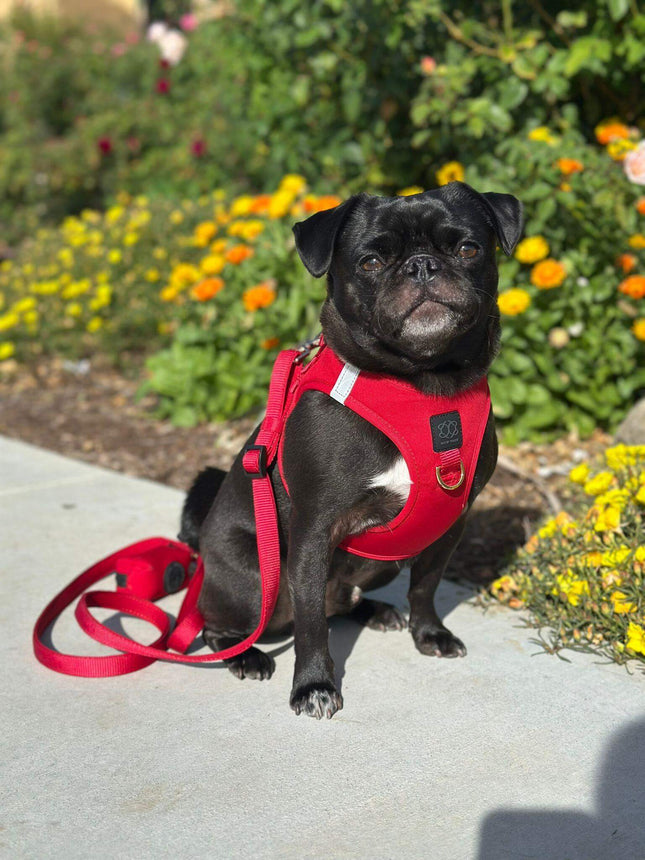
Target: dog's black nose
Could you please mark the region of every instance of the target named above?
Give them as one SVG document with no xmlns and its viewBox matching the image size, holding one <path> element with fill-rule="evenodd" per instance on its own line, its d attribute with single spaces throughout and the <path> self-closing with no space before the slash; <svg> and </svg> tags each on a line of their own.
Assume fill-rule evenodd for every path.
<svg viewBox="0 0 645 860">
<path fill-rule="evenodd" d="M 403 272 L 419 282 L 425 282 L 431 279 L 440 268 L 440 264 L 437 258 L 426 254 L 418 254 L 408 258 L 403 267 Z"/>
</svg>

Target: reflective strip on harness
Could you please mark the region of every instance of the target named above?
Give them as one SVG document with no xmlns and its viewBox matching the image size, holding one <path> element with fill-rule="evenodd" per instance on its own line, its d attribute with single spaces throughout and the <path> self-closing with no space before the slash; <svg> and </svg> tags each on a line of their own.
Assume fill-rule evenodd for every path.
<svg viewBox="0 0 645 860">
<path fill-rule="evenodd" d="M 349 363 L 345 363 L 333 387 L 330 392 L 330 396 L 343 405 L 351 392 L 360 373 L 359 369 Z"/>
</svg>

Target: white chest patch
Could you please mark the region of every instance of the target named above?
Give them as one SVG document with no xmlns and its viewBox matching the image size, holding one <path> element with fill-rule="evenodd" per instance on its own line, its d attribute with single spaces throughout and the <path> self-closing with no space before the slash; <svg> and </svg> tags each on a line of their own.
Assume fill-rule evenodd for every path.
<svg viewBox="0 0 645 860">
<path fill-rule="evenodd" d="M 386 471 L 379 474 L 372 478 L 369 484 L 370 488 L 383 488 L 398 496 L 401 502 L 406 502 L 409 495 L 411 483 L 409 471 L 406 463 L 403 457 L 399 456 L 392 466 Z"/>
</svg>

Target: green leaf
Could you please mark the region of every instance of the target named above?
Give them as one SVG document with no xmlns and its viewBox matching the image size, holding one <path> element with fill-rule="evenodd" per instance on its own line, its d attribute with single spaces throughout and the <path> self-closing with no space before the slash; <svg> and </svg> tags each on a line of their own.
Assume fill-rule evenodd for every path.
<svg viewBox="0 0 645 860">
<path fill-rule="evenodd" d="M 617 21 L 622 19 L 629 9 L 629 0 L 607 0 L 607 3 L 612 20 Z"/>
</svg>

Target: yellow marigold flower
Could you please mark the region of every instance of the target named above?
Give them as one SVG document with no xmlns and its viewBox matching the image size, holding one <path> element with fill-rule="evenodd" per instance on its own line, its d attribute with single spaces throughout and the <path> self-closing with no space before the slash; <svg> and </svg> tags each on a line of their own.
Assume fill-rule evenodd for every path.
<svg viewBox="0 0 645 860">
<path fill-rule="evenodd" d="M 34 310 L 30 310 L 32 311 L 27 311 L 24 315 L 24 320 L 27 325 L 33 330 L 36 326 L 40 318 L 38 312 Z"/>
<path fill-rule="evenodd" d="M 122 252 L 118 249 L 112 249 L 108 254 L 108 261 L 112 264 L 118 264 L 122 259 Z"/>
<path fill-rule="evenodd" d="M 67 305 L 65 311 L 66 315 L 71 317 L 76 318 L 82 315 L 83 309 L 81 304 L 77 302 L 72 302 Z"/>
<path fill-rule="evenodd" d="M 5 272 L 6 272 L 10 271 L 13 265 L 12 261 L 10 260 L 5 260 L 1 262 L 0 263 L 0 271 Z"/>
<path fill-rule="evenodd" d="M 540 289 L 549 289 L 560 286 L 566 277 L 566 270 L 563 264 L 550 257 L 536 264 L 531 271 L 531 282 Z"/>
<path fill-rule="evenodd" d="M 206 221 L 197 225 L 194 230 L 194 244 L 198 247 L 207 247 L 217 232 L 217 228 L 214 222 L 210 221 Z"/>
<path fill-rule="evenodd" d="M 629 237 L 628 242 L 629 246 L 635 249 L 645 249 L 645 234 L 637 233 Z"/>
<path fill-rule="evenodd" d="M 87 324 L 86 329 L 89 333 L 93 333 L 97 331 L 103 327 L 103 319 L 97 316 L 90 318 Z"/>
<path fill-rule="evenodd" d="M 58 260 L 65 266 L 69 267 L 73 264 L 74 260 L 73 252 L 68 248 L 63 248 L 58 251 L 57 256 Z"/>
<path fill-rule="evenodd" d="M 168 285 L 161 290 L 160 295 L 161 300 L 165 302 L 170 302 L 176 300 L 179 294 L 179 289 L 174 286 Z"/>
<path fill-rule="evenodd" d="M 254 198 L 248 195 L 244 195 L 235 199 L 232 204 L 230 210 L 230 216 L 234 218 L 239 216 L 248 214 L 252 209 Z"/>
<path fill-rule="evenodd" d="M 638 562 L 645 562 L 645 546 L 641 546 L 636 549 L 635 554 L 635 560 Z"/>
<path fill-rule="evenodd" d="M 272 349 L 279 345 L 281 339 L 277 337 L 266 338 L 261 344 L 261 347 L 266 350 Z"/>
<path fill-rule="evenodd" d="M 165 248 L 159 247 L 154 248 L 152 253 L 153 257 L 157 260 L 163 260 L 167 258 L 168 254 Z"/>
<path fill-rule="evenodd" d="M 411 186 L 402 189 L 397 192 L 397 196 L 410 196 L 421 193 L 425 190 L 418 186 Z"/>
<path fill-rule="evenodd" d="M 224 281 L 218 277 L 213 277 L 205 279 L 191 289 L 191 296 L 199 301 L 205 301 L 212 298 L 220 292 L 224 286 Z"/>
<path fill-rule="evenodd" d="M 0 345 L 0 361 L 4 361 L 12 357 L 15 353 L 15 345 L 11 342 L 2 342 Z"/>
<path fill-rule="evenodd" d="M 234 265 L 238 265 L 247 259 L 253 256 L 254 252 L 252 248 L 242 244 L 233 247 L 228 251 L 226 253 L 225 257 L 226 261 Z"/>
<path fill-rule="evenodd" d="M 569 176 L 576 172 L 580 172 L 584 170 L 584 165 L 579 160 L 568 158 L 559 158 L 556 163 L 557 167 L 565 176 Z"/>
<path fill-rule="evenodd" d="M 498 297 L 498 306 L 501 313 L 511 316 L 518 315 L 526 311 L 531 303 L 530 295 L 525 290 L 518 288 L 514 288 L 501 293 Z"/>
<path fill-rule="evenodd" d="M 641 486 L 637 493 L 635 497 L 635 500 L 639 503 L 645 505 L 645 485 Z"/>
<path fill-rule="evenodd" d="M 630 622 L 627 634 L 627 639 L 625 643 L 626 648 L 636 653 L 645 654 L 645 629 L 641 626 L 633 622 Z"/>
<path fill-rule="evenodd" d="M 445 163 L 436 173 L 436 177 L 438 185 L 442 186 L 454 181 L 464 181 L 465 173 L 463 165 L 456 161 Z"/>
<path fill-rule="evenodd" d="M 528 139 L 535 141 L 544 142 L 550 145 L 554 145 L 557 142 L 557 138 L 551 134 L 550 130 L 546 127 L 540 126 L 529 132 Z"/>
<path fill-rule="evenodd" d="M 585 484 L 590 473 L 590 469 L 587 463 L 584 462 L 573 468 L 569 473 L 569 477 L 570 481 L 580 484 Z"/>
<path fill-rule="evenodd" d="M 627 154 L 627 153 L 636 149 L 636 143 L 626 139 L 624 140 L 619 140 L 609 143 L 606 150 L 611 159 L 618 162 L 622 162 Z"/>
<path fill-rule="evenodd" d="M 157 268 L 150 268 L 146 270 L 144 276 L 145 280 L 151 283 L 157 282 L 160 278 L 160 274 Z"/>
<path fill-rule="evenodd" d="M 530 264 L 538 262 L 548 256 L 550 248 L 545 238 L 540 235 L 526 238 L 518 244 L 515 253 L 515 257 L 522 263 Z"/>
<path fill-rule="evenodd" d="M 283 177 L 280 183 L 279 189 L 289 192 L 295 196 L 303 192 L 307 185 L 305 178 L 296 174 L 288 174 Z"/>
<path fill-rule="evenodd" d="M 253 311 L 270 306 L 276 299 L 275 282 L 273 279 L 268 279 L 253 287 L 246 290 L 243 295 L 243 302 L 244 306 L 247 311 Z"/>
<path fill-rule="evenodd" d="M 36 300 L 32 297 L 27 297 L 15 303 L 12 308 L 12 311 L 18 313 L 23 313 L 32 310 L 36 305 Z"/>
<path fill-rule="evenodd" d="M 207 275 L 217 275 L 221 272 L 227 262 L 224 257 L 220 255 L 210 255 L 203 258 L 200 263 L 200 268 L 203 273 Z"/>
<path fill-rule="evenodd" d="M 169 221 L 174 225 L 178 225 L 182 223 L 184 219 L 184 214 L 181 210 L 175 209 L 169 215 Z"/>
<path fill-rule="evenodd" d="M 631 328 L 632 332 L 639 341 L 645 341 L 645 317 L 636 319 Z"/>
<path fill-rule="evenodd" d="M 116 205 L 111 207 L 106 211 L 105 215 L 105 219 L 108 224 L 111 225 L 115 223 L 121 218 L 125 211 L 124 206 Z"/>
<path fill-rule="evenodd" d="M 584 484 L 584 490 L 588 495 L 597 496 L 605 492 L 614 480 L 614 476 L 611 472 L 605 471 L 599 473 Z"/>
<path fill-rule="evenodd" d="M 123 240 L 123 244 L 127 247 L 132 246 L 138 243 L 140 238 L 138 233 L 131 231 L 125 234 Z"/>
<path fill-rule="evenodd" d="M 261 220 L 238 221 L 232 222 L 227 229 L 227 233 L 232 236 L 237 236 L 247 241 L 252 241 L 264 231 L 265 225 Z"/>
<path fill-rule="evenodd" d="M 630 275 L 621 282 L 618 287 L 619 291 L 633 299 L 637 300 L 645 297 L 645 276 L 637 275 Z"/>
<path fill-rule="evenodd" d="M 271 201 L 269 205 L 268 214 L 270 218 L 274 219 L 281 218 L 287 215 L 293 203 L 294 196 L 291 192 L 284 190 L 280 190 L 271 196 Z"/>
<path fill-rule="evenodd" d="M 191 264 L 178 263 L 174 268 L 171 274 L 170 280 L 172 285 L 178 287 L 179 289 L 194 284 L 200 277 L 200 270 L 195 266 Z"/>
<path fill-rule="evenodd" d="M 227 240 L 222 238 L 212 243 L 210 250 L 215 254 L 221 254 L 225 252 L 227 245 Z"/>
<path fill-rule="evenodd" d="M 20 324 L 20 319 L 17 313 L 13 312 L 10 312 L 0 317 L 0 331 L 5 331 L 10 329 Z"/>
</svg>

